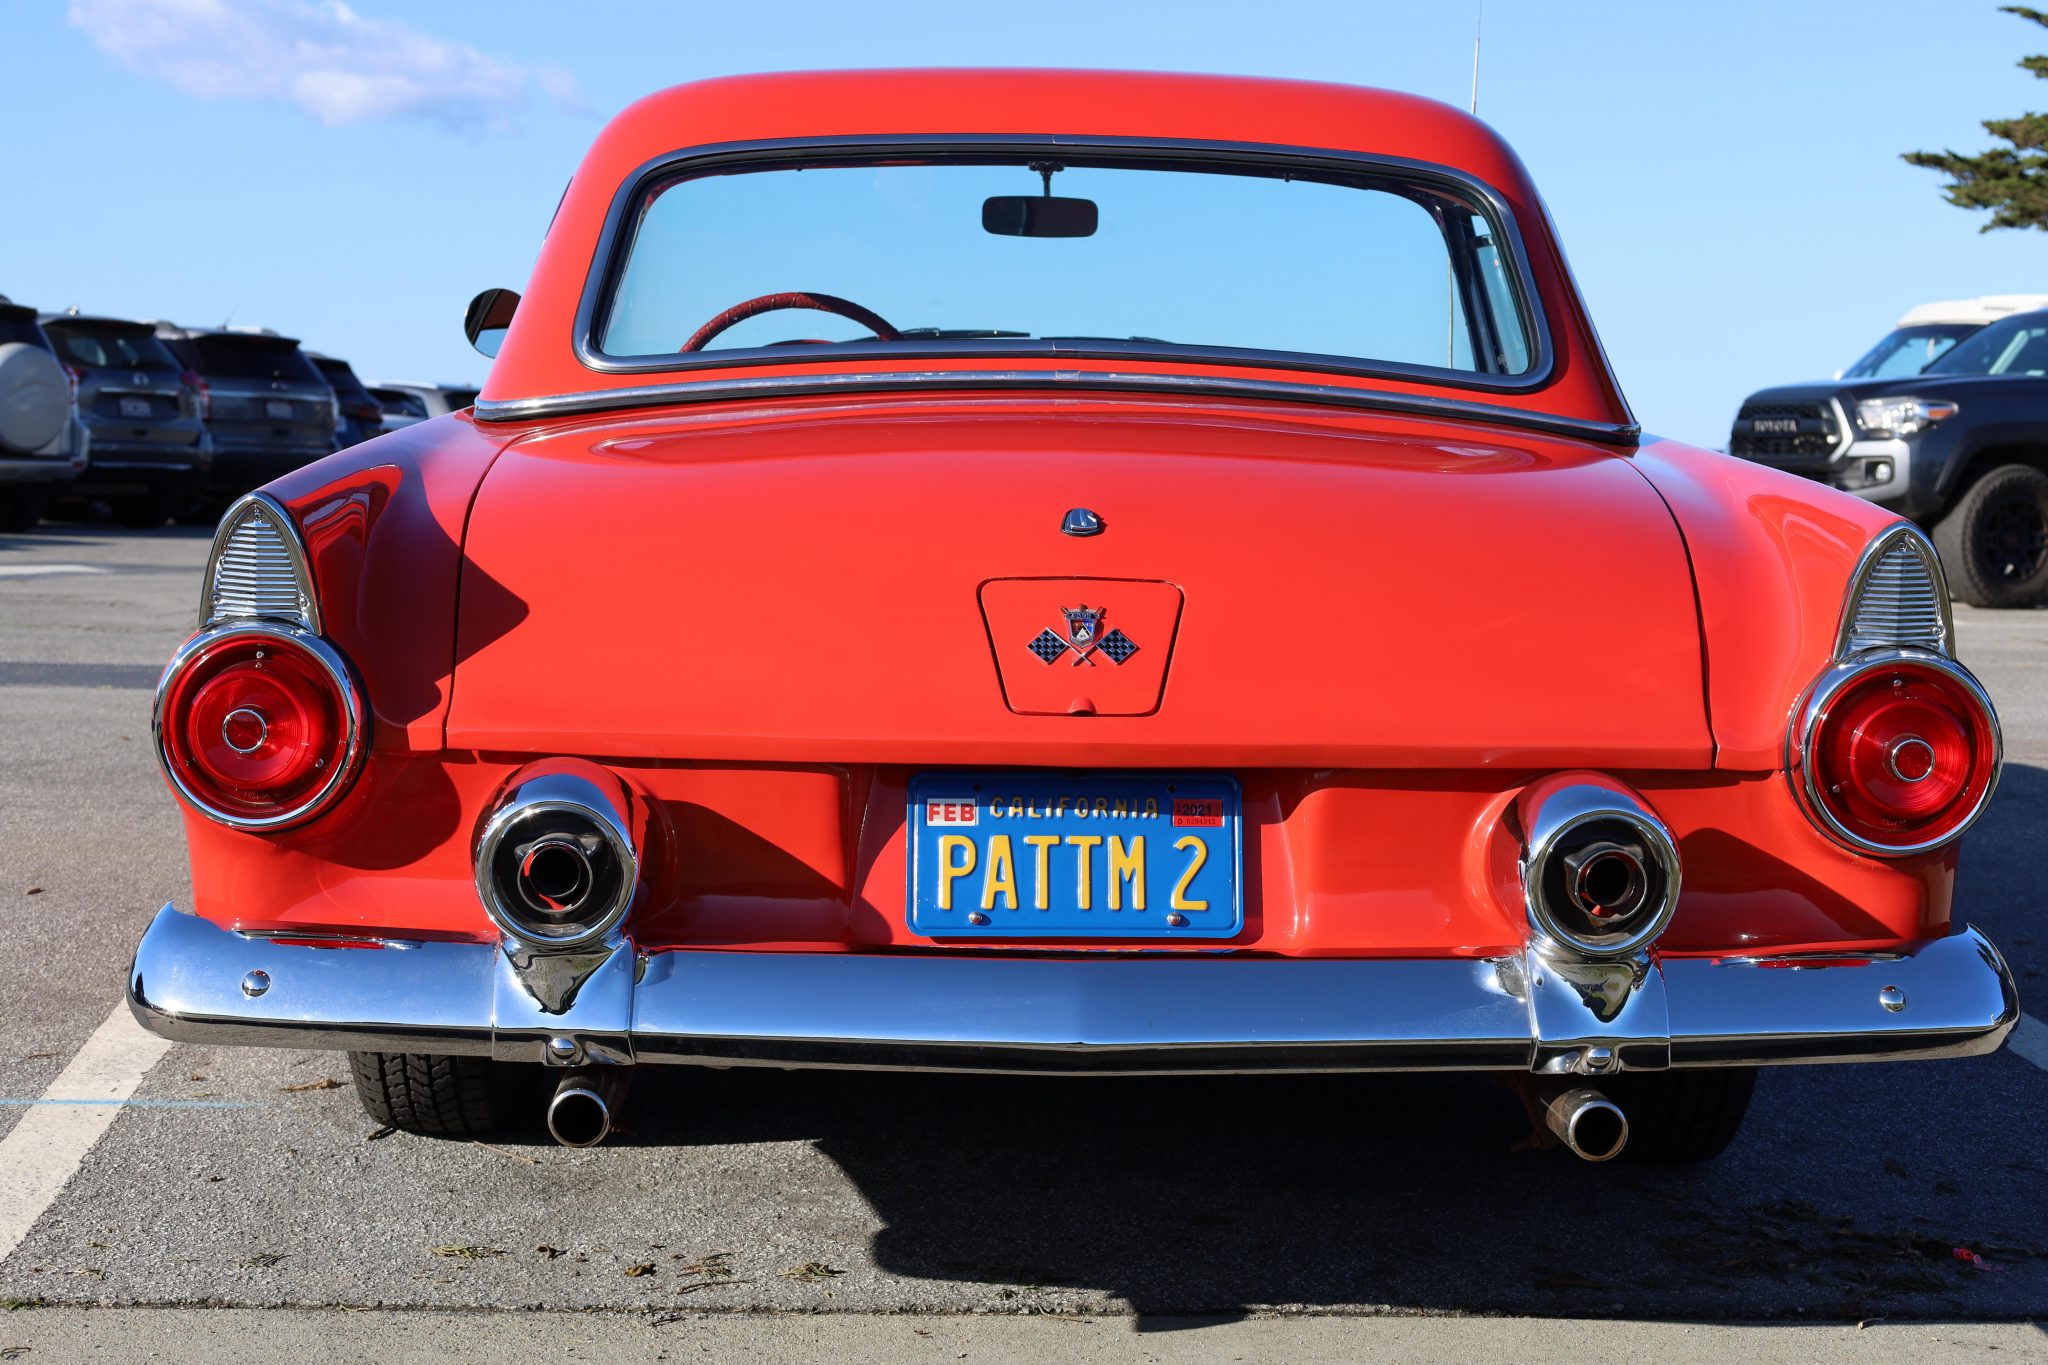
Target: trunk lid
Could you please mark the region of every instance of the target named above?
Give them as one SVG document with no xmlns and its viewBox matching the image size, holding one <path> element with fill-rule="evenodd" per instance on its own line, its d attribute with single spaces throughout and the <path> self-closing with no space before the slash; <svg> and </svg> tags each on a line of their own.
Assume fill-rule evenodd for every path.
<svg viewBox="0 0 2048 1365">
<path fill-rule="evenodd" d="M 958 399 L 679 412 L 555 427 L 509 445 L 481 485 L 468 526 L 448 742 L 454 748 L 627 757 L 990 765 L 1266 767 L 1707 767 L 1711 762 L 1694 589 L 1683 545 L 1662 500 L 1620 453 L 1564 439 L 1447 422 L 1137 400 Z M 1095 607 L 1098 639 L 1125 622 L 1136 650 L 1122 663 L 1053 652 L 1038 630 L 1074 637 L 1065 608 Z M 1100 515 L 1100 535 L 1062 533 L 1073 508 Z"/>
</svg>

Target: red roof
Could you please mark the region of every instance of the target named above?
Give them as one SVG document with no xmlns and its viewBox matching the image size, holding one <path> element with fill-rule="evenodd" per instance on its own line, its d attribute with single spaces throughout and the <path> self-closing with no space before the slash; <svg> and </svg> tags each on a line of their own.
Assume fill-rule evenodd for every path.
<svg viewBox="0 0 2048 1365">
<path fill-rule="evenodd" d="M 1446 104 L 1399 92 L 1323 83 L 1219 75 L 1027 69 L 901 69 L 733 76 L 675 86 L 637 101 L 607 124 L 580 167 L 553 223 L 514 327 L 483 391 L 493 401 L 652 383 L 653 376 L 605 373 L 584 366 L 570 347 L 571 328 L 607 212 L 620 185 L 649 160 L 693 147 L 784 139 L 952 135 L 1121 137 L 1335 149 L 1451 166 L 1486 183 L 1508 204 L 1523 238 L 1557 351 L 1554 379 L 1530 394 L 1478 395 L 1488 401 L 1598 422 L 1629 421 L 1553 243 L 1540 202 L 1513 150 L 1484 123 Z M 1368 388 L 1428 392 L 1432 385 L 1374 380 Z"/>
</svg>

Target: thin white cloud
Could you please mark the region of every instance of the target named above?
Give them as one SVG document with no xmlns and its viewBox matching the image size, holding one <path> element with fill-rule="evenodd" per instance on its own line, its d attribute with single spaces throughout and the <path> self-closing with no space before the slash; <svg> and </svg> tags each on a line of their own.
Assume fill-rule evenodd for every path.
<svg viewBox="0 0 2048 1365">
<path fill-rule="evenodd" d="M 395 117 L 426 119 L 464 130 L 501 128 L 536 95 L 570 109 L 584 107 L 572 77 L 558 68 L 524 66 L 430 34 L 402 22 L 365 17 L 340 0 L 70 0 L 68 18 L 102 50 L 131 69 L 201 99 L 287 100 L 329 127 Z"/>
</svg>

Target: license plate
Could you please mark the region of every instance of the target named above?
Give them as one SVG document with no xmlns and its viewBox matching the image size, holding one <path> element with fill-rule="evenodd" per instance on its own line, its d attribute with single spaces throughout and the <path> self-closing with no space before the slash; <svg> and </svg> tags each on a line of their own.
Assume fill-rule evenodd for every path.
<svg viewBox="0 0 2048 1365">
<path fill-rule="evenodd" d="M 276 420 L 291 420 L 295 414 L 295 406 L 288 400 L 266 400 L 265 409 L 268 418 Z"/>
<path fill-rule="evenodd" d="M 1068 777 L 998 773 L 923 774 L 910 782 L 907 826 L 910 844 L 909 926 L 917 933 L 937 937 L 1214 938 L 1235 936 L 1243 926 L 1240 790 L 1235 779 L 1217 775 L 1138 774 Z"/>
<path fill-rule="evenodd" d="M 124 396 L 119 399 L 119 415 L 125 418 L 148 418 L 152 412 L 150 400 L 145 397 L 132 397 Z"/>
</svg>

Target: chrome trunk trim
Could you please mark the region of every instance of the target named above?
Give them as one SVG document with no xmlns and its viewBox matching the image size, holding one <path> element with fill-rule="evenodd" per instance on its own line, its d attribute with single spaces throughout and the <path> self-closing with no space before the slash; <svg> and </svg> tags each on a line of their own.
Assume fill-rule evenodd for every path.
<svg viewBox="0 0 2048 1365">
<path fill-rule="evenodd" d="M 1597 422 L 1452 397 L 1270 379 L 1160 373 L 1125 373 L 1047 367 L 1043 369 L 798 373 L 759 377 L 669 382 L 592 390 L 525 399 L 478 400 L 473 411 L 477 421 L 492 423 L 540 421 L 625 409 L 697 402 L 899 392 L 926 393 L 1076 390 L 1160 394 L 1194 399 L 1273 400 L 1469 421 L 1476 420 L 1623 447 L 1636 447 L 1642 435 L 1638 425 Z"/>
</svg>

